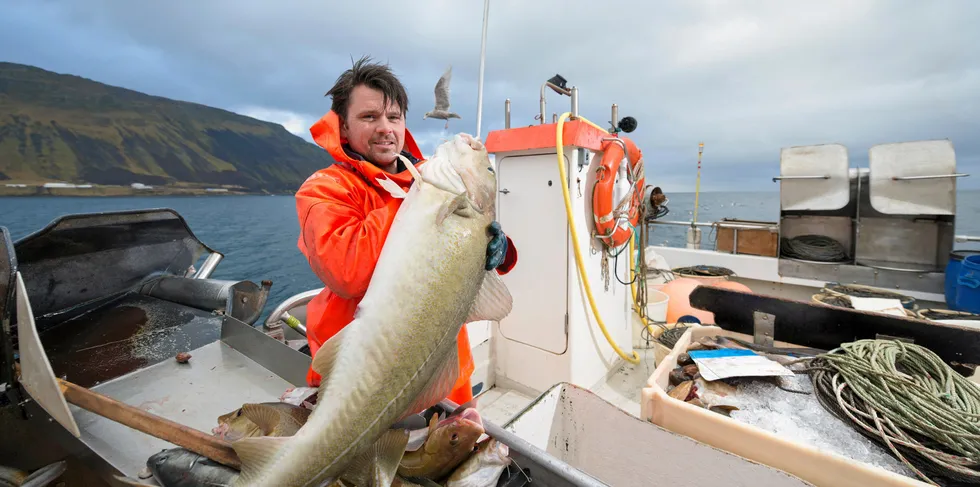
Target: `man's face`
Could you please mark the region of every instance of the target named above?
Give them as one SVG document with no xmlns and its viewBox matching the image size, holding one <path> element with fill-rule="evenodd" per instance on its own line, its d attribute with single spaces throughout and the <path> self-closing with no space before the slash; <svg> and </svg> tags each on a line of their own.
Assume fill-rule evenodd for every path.
<svg viewBox="0 0 980 487">
<path fill-rule="evenodd" d="M 387 107 L 383 106 L 383 95 L 381 91 L 363 85 L 359 85 L 352 90 L 346 120 L 341 129 L 341 135 L 346 137 L 352 149 L 376 165 L 385 166 L 393 163 L 403 147 L 405 132 L 405 120 L 400 107 L 391 99 Z"/>
</svg>

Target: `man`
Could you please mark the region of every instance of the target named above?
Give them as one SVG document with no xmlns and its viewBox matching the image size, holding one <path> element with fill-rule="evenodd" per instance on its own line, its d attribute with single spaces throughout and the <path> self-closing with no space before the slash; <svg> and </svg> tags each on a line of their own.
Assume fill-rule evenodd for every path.
<svg viewBox="0 0 980 487">
<path fill-rule="evenodd" d="M 406 90 L 386 65 L 370 63 L 368 58 L 362 58 L 350 69 L 341 74 L 327 94 L 332 97 L 332 109 L 310 128 L 313 139 L 333 157 L 336 164 L 316 172 L 305 181 L 295 195 L 300 229 L 298 248 L 306 256 L 313 271 L 325 283 L 325 289 L 307 305 L 307 335 L 311 352 L 314 356 L 321 345 L 352 321 L 355 310 L 367 289 L 386 237 L 402 199 L 394 198 L 375 181 L 383 174 L 407 191 L 412 181 L 411 174 L 397 155 L 402 154 L 418 168 L 423 164 L 421 152 L 405 124 L 408 101 Z M 460 405 L 473 398 L 470 380 L 474 365 L 465 324 L 458 335 L 460 370 L 459 378 L 448 399 Z M 516 262 L 517 254 L 512 241 L 493 224 L 491 230 L 495 235 L 488 248 L 487 270 L 494 269 L 501 274 L 508 272 Z M 307 375 L 308 385 L 318 387 L 321 377 L 310 368 Z"/>
</svg>

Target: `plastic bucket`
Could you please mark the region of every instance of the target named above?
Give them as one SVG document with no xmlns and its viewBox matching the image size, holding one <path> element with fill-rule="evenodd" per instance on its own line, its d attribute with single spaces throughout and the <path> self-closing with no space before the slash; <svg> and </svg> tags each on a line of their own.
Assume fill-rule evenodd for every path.
<svg viewBox="0 0 980 487">
<path fill-rule="evenodd" d="M 647 294 L 647 317 L 651 320 L 661 322 L 666 322 L 667 307 L 669 302 L 669 295 L 658 290 L 648 289 Z"/>
<path fill-rule="evenodd" d="M 973 313 L 980 313 L 980 255 L 971 255 L 964 258 L 961 264 L 957 278 L 956 296 L 954 309 L 958 311 L 965 311 Z"/>
<path fill-rule="evenodd" d="M 956 303 L 957 279 L 959 275 L 962 262 L 967 256 L 980 254 L 980 250 L 955 250 L 950 252 L 948 262 L 945 271 L 944 293 L 947 307 L 955 309 Z"/>
</svg>

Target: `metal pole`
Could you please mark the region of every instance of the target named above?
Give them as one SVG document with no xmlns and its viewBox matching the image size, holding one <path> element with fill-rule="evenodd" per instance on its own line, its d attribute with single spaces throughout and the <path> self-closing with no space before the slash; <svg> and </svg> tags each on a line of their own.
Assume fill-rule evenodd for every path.
<svg viewBox="0 0 980 487">
<path fill-rule="evenodd" d="M 213 252 L 207 257 L 201 268 L 193 277 L 195 279 L 208 279 L 219 263 L 223 258 L 223 255 L 217 252 Z"/>
<path fill-rule="evenodd" d="M 542 84 L 540 91 L 540 114 L 539 112 L 540 120 L 540 124 L 544 124 L 545 117 L 546 111 L 546 106 L 545 89 L 549 83 L 545 82 L 547 83 Z"/>
<path fill-rule="evenodd" d="M 579 96 L 578 88 L 573 86 L 571 89 L 571 119 L 577 119 L 579 115 L 579 103 L 578 94 Z"/>
<path fill-rule="evenodd" d="M 701 158 L 703 150 L 704 142 L 699 142 L 698 158 L 697 169 L 696 190 L 695 195 L 695 204 L 693 213 L 692 226 L 693 228 L 693 223 L 696 222 L 698 213 L 699 201 L 699 188 L 700 184 L 701 164 Z"/>
<path fill-rule="evenodd" d="M 509 98 L 505 100 L 505 129 L 509 129 L 511 126 L 511 101 Z"/>
<path fill-rule="evenodd" d="M 487 35 L 488 23 L 489 0 L 484 0 L 483 28 L 482 33 L 481 51 L 478 86 L 478 97 L 476 138 L 480 139 L 481 135 L 482 121 L 483 91 Z"/>
<path fill-rule="evenodd" d="M 612 104 L 611 113 L 611 123 L 613 128 L 615 129 L 617 125 L 618 121 L 618 105 L 616 104 Z"/>
</svg>

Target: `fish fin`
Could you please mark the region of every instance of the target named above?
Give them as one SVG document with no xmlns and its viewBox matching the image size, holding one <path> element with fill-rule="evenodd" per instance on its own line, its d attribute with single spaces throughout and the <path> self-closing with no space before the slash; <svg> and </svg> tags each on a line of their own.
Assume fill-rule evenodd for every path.
<svg viewBox="0 0 980 487">
<path fill-rule="evenodd" d="M 494 269 L 487 272 L 466 321 L 468 322 L 489 320 L 494 321 L 499 321 L 508 315 L 512 311 L 513 300 L 512 296 L 501 278 Z"/>
<path fill-rule="evenodd" d="M 442 487 L 441 485 L 430 479 L 423 477 L 401 477 L 402 482 L 401 485 L 403 487 Z"/>
<path fill-rule="evenodd" d="M 397 198 L 403 198 L 407 197 L 408 193 L 403 190 L 399 185 L 390 179 L 386 177 L 382 178 L 380 177 L 375 179 L 382 187 L 384 189 L 390 193 L 392 197 Z"/>
<path fill-rule="evenodd" d="M 406 448 L 406 452 L 414 452 L 421 448 L 425 443 L 428 438 L 431 429 L 426 428 L 424 429 L 419 429 L 410 431 L 409 439 Z"/>
<path fill-rule="evenodd" d="M 451 346 L 451 350 L 445 361 L 432 377 L 426 387 L 423 391 L 406 411 L 406 416 L 430 408 L 444 399 L 450 394 L 458 378 L 459 374 L 458 344 L 454 338 Z"/>
<path fill-rule="evenodd" d="M 404 454 L 409 438 L 409 432 L 405 430 L 388 430 L 368 449 L 354 458 L 349 465 L 342 478 L 360 487 L 387 487 L 391 486 L 399 464 Z"/>
<path fill-rule="evenodd" d="M 441 419 L 438 414 L 433 414 L 431 418 L 430 419 L 428 427 L 428 434 L 432 434 L 436 429 L 438 424 L 441 420 Z"/>
<path fill-rule="evenodd" d="M 266 407 L 260 404 L 253 404 L 249 403 L 242 406 L 243 415 L 258 426 L 262 433 L 262 436 L 269 436 L 281 422 L 281 415 L 275 410 L 269 407 Z"/>
<path fill-rule="evenodd" d="M 398 154 L 398 157 L 402 160 L 406 167 L 406 168 L 411 174 L 415 180 L 420 182 L 424 180 L 423 179 L 417 167 L 414 166 L 408 158 L 401 154 Z"/>
<path fill-rule="evenodd" d="M 457 196 L 450 200 L 447 200 L 439 210 L 436 220 L 436 225 L 441 225 L 446 218 L 451 214 L 456 212 L 461 209 L 466 207 L 468 201 L 465 193 Z"/>
<path fill-rule="evenodd" d="M 311 369 L 321 376 L 321 382 L 317 397 L 317 404 L 322 404 L 322 394 L 325 389 L 324 384 L 329 380 L 329 376 L 332 370 L 347 333 L 349 327 L 344 327 L 319 347 L 311 363 Z"/>
<path fill-rule="evenodd" d="M 231 443 L 241 462 L 239 484 L 250 485 L 254 482 L 254 477 L 273 463 L 282 448 L 290 441 L 293 437 L 256 437 L 244 438 Z"/>
</svg>

